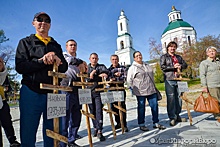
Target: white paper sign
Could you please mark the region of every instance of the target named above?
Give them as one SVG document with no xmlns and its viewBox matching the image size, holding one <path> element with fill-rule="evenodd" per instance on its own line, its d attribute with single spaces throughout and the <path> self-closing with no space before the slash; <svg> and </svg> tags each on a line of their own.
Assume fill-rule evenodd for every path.
<svg viewBox="0 0 220 147">
<path fill-rule="evenodd" d="M 188 87 L 188 83 L 186 82 L 181 82 L 179 81 L 177 82 L 178 86 L 179 92 L 184 92 L 189 91 Z"/>
<path fill-rule="evenodd" d="M 66 116 L 66 95 L 64 94 L 56 94 L 48 93 L 47 96 L 47 119 L 57 118 L 59 117 Z"/>
<path fill-rule="evenodd" d="M 113 92 L 114 102 L 123 101 L 124 101 L 124 92 L 122 91 L 111 91 Z"/>
<path fill-rule="evenodd" d="M 109 103 L 113 103 L 114 101 L 113 93 L 111 92 L 102 92 L 100 93 L 101 97 L 102 104 Z"/>
<path fill-rule="evenodd" d="M 82 104 L 91 104 L 92 103 L 91 90 L 92 89 L 78 89 L 79 97 L 79 103 Z"/>
</svg>

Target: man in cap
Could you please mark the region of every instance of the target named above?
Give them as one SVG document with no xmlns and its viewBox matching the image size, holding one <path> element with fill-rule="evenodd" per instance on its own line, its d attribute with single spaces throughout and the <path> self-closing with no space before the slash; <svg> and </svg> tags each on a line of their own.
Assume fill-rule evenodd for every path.
<svg viewBox="0 0 220 147">
<path fill-rule="evenodd" d="M 29 36 L 20 40 L 17 48 L 15 60 L 16 70 L 19 74 L 22 74 L 22 79 L 21 83 L 22 85 L 20 91 L 20 133 L 21 143 L 22 147 L 35 147 L 36 135 L 42 113 L 43 123 L 43 133 L 44 147 L 53 147 L 53 139 L 46 135 L 46 129 L 53 130 L 53 119 L 47 119 L 47 93 L 52 93 L 51 90 L 40 89 L 40 83 L 53 84 L 53 78 L 48 75 L 48 71 L 53 71 L 53 64 L 57 64 L 59 72 L 65 72 L 68 67 L 67 63 L 62 53 L 62 49 L 60 45 L 51 37 L 48 34 L 51 24 L 51 18 L 46 12 L 40 12 L 35 14 L 33 19 L 32 24 L 35 28 L 37 34 L 32 34 Z"/>
<path fill-rule="evenodd" d="M 206 49 L 207 59 L 202 61 L 200 64 L 199 68 L 201 84 L 203 87 L 203 92 L 209 92 L 211 96 L 215 98 L 220 102 L 220 63 L 219 58 L 216 57 L 217 53 L 217 48 L 213 46 L 211 46 Z M 215 118 L 216 119 L 220 119 L 220 113 L 216 114 L 213 114 Z"/>
</svg>

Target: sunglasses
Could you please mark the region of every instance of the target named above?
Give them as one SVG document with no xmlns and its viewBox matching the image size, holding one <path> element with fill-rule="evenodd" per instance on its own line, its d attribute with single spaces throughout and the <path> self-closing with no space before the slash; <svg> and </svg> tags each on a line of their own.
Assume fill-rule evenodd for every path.
<svg viewBox="0 0 220 147">
<path fill-rule="evenodd" d="M 39 22 L 51 23 L 51 20 L 47 18 L 48 19 L 44 19 L 40 17 L 38 17 L 37 16 L 36 21 Z"/>
</svg>

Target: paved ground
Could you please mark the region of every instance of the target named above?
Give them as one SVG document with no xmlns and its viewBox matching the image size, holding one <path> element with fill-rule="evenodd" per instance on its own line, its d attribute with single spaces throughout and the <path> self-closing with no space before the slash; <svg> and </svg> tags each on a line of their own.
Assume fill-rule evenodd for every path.
<svg viewBox="0 0 220 147">
<path fill-rule="evenodd" d="M 182 122 L 173 127 L 170 127 L 166 112 L 166 107 L 159 107 L 159 113 L 160 123 L 166 126 L 168 128 L 164 130 L 153 129 L 152 125 L 150 109 L 149 106 L 146 106 L 146 125 L 149 127 L 150 131 L 146 132 L 140 131 L 137 122 L 137 113 L 136 108 L 137 106 L 135 97 L 131 97 L 128 93 L 127 104 L 127 117 L 129 132 L 122 134 L 121 130 L 117 130 L 117 136 L 115 140 L 112 134 L 110 122 L 108 114 L 104 113 L 104 127 L 103 131 L 107 141 L 101 142 L 96 138 L 92 138 L 93 142 L 93 146 L 98 147 L 131 147 L 129 146 L 136 147 L 169 146 L 175 147 L 184 146 L 220 146 L 220 124 L 213 118 L 211 114 L 206 114 L 195 112 L 191 109 L 191 114 L 193 117 L 193 124 L 194 125 L 190 126 L 189 122 Z M 89 147 L 87 132 L 85 121 L 85 117 L 83 117 L 79 133 L 83 138 L 76 141 L 77 144 L 87 147 Z M 13 117 L 15 130 L 18 140 L 20 140 L 19 135 L 19 112 L 18 108 L 12 108 L 11 113 Z M 36 147 L 43 147 L 41 122 L 37 136 L 37 140 Z M 4 136 L 4 145 L 5 147 L 9 146 L 7 139 Z M 187 113 L 184 109 L 181 114 L 182 117 L 187 117 Z"/>
</svg>

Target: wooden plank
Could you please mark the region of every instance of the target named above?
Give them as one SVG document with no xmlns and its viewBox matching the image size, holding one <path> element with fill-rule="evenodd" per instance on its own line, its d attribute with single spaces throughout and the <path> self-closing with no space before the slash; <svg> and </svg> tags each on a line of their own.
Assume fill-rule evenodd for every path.
<svg viewBox="0 0 220 147">
<path fill-rule="evenodd" d="M 59 78 L 66 78 L 67 77 L 66 74 L 52 71 L 48 71 L 48 76 L 51 76 Z"/>
<path fill-rule="evenodd" d="M 124 111 L 122 112 L 126 113 L 126 110 L 121 107 L 114 104 L 113 105 L 113 106 L 121 111 Z"/>
<path fill-rule="evenodd" d="M 81 112 L 82 114 L 95 120 L 95 119 L 94 115 L 83 110 L 81 110 Z"/>
<path fill-rule="evenodd" d="M 124 84 L 124 82 L 122 81 L 104 81 L 102 82 L 98 82 L 99 85 L 104 84 Z"/>
<path fill-rule="evenodd" d="M 81 74 L 77 74 L 78 77 L 87 78 L 88 76 L 88 74 L 84 74 L 80 73 Z"/>
<path fill-rule="evenodd" d="M 69 91 L 72 91 L 72 88 L 71 87 L 67 87 L 63 86 L 55 85 L 48 84 L 40 83 L 40 88 L 42 89 L 55 90 Z"/>
<path fill-rule="evenodd" d="M 187 78 L 174 78 L 174 80 L 185 81 L 189 81 L 191 79 Z"/>
<path fill-rule="evenodd" d="M 46 132 L 47 136 L 48 136 L 54 139 L 61 141 L 65 143 L 68 143 L 68 139 L 67 138 L 63 136 L 48 129 L 46 129 Z"/>
<path fill-rule="evenodd" d="M 115 115 L 119 115 L 117 113 L 111 110 L 110 110 L 103 108 L 102 109 L 108 113 L 113 113 Z"/>
<path fill-rule="evenodd" d="M 90 86 L 94 85 L 94 82 L 73 82 L 73 86 L 85 86 L 90 85 L 88 86 L 92 85 Z"/>
<path fill-rule="evenodd" d="M 124 87 L 111 87 L 107 88 L 95 88 L 95 91 L 99 91 L 112 90 L 124 90 L 126 88 Z"/>
</svg>

